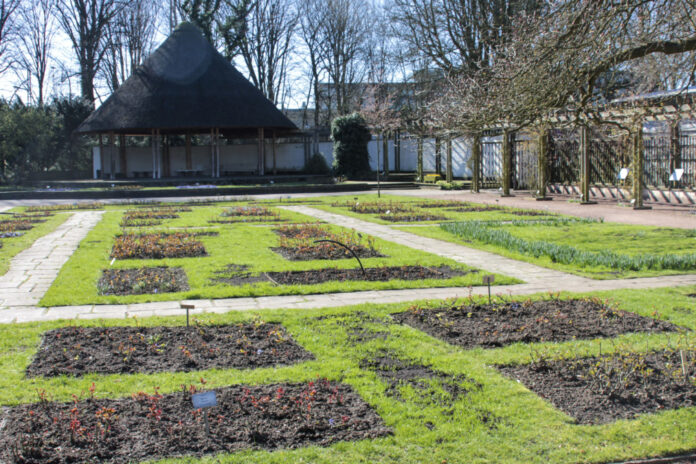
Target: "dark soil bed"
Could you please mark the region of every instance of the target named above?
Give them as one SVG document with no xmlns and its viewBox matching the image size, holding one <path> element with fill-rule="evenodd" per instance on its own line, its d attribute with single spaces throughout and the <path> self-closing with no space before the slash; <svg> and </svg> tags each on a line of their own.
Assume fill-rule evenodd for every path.
<svg viewBox="0 0 696 464">
<path fill-rule="evenodd" d="M 515 343 L 546 342 L 556 342 L 577 339 L 589 339 L 614 336 L 626 333 L 641 332 L 653 333 L 675 331 L 680 328 L 670 323 L 610 308 L 599 300 L 559 300 L 553 299 L 519 303 L 517 302 L 493 305 L 467 305 L 429 309 L 417 307 L 405 312 L 392 315 L 397 321 L 410 325 L 449 343 L 467 348 L 480 347 L 495 348 Z"/>
<path fill-rule="evenodd" d="M 384 214 L 379 216 L 380 219 L 392 222 L 412 222 L 429 221 L 433 221 L 446 220 L 447 218 L 443 216 L 426 213 L 421 214 L 417 213 L 410 214 Z"/>
<path fill-rule="evenodd" d="M 365 276 L 360 269 L 343 269 L 329 268 L 316 270 L 300 271 L 270 272 L 260 276 L 252 276 L 245 267 L 232 266 L 220 272 L 213 281 L 237 286 L 259 282 L 269 281 L 284 285 L 306 285 L 317 284 L 332 281 L 379 281 L 402 280 L 447 279 L 479 271 L 462 271 L 453 269 L 447 266 L 433 267 L 414 266 L 365 268 Z"/>
<path fill-rule="evenodd" d="M 33 361 L 27 369 L 27 376 L 82 375 L 88 373 L 112 374 L 123 373 L 184 372 L 217 368 L 253 368 L 292 364 L 313 359 L 313 355 L 297 344 L 280 324 L 257 322 L 237 325 L 174 327 L 115 327 L 103 328 L 69 327 L 48 331 L 44 334 L 41 345 Z"/>
<path fill-rule="evenodd" d="M 0 461 L 28 463 L 93 463 L 97 462 L 126 463 L 182 456 L 197 456 L 252 448 L 261 449 L 296 448 L 306 446 L 325 446 L 340 441 L 353 441 L 387 436 L 391 433 L 377 414 L 350 386 L 322 380 L 301 384 L 277 384 L 254 386 L 235 386 L 216 390 L 217 406 L 202 410 L 193 410 L 189 390 L 167 395 L 139 393 L 130 398 L 117 400 L 91 399 L 69 403 L 44 402 L 14 407 L 0 417 L 6 421 L 0 440 Z M 206 417 L 209 424 L 210 434 L 206 433 Z"/>
<path fill-rule="evenodd" d="M 179 292 L 190 290 L 185 271 L 181 268 L 155 267 L 132 269 L 104 269 L 97 285 L 100 295 L 132 295 Z"/>
<path fill-rule="evenodd" d="M 397 354 L 387 350 L 380 350 L 372 357 L 361 361 L 361 368 L 375 372 L 387 385 L 386 394 L 401 400 L 401 387 L 408 385 L 427 403 L 434 403 L 444 406 L 449 406 L 472 389 L 479 389 L 480 385 L 463 375 L 453 375 L 440 372 L 411 360 L 400 359 Z"/>
<path fill-rule="evenodd" d="M 470 212 L 475 212 L 498 211 L 504 211 L 504 208 L 494 206 L 478 205 L 472 205 L 470 206 L 460 206 L 452 208 L 448 208 L 448 211 L 455 212 L 463 212 L 461 213 Z"/>
<path fill-rule="evenodd" d="M 23 219 L 18 220 L 10 220 L 0 221 L 0 232 L 5 232 L 26 231 L 31 230 L 34 226 L 33 224 L 37 222 L 42 222 L 42 221 Z"/>
<path fill-rule="evenodd" d="M 630 419 L 639 414 L 696 406 L 696 393 L 694 361 L 696 353 L 667 350 L 648 353 L 617 353 L 599 357 L 564 360 L 541 360 L 533 364 L 518 366 L 504 366 L 499 368 L 504 374 L 517 380 L 567 414 L 575 418 L 578 423 L 587 424 L 607 423 L 619 419 Z"/>
<path fill-rule="evenodd" d="M 207 254 L 203 244 L 199 241 L 195 240 L 195 234 L 182 233 L 163 234 L 159 233 L 149 234 L 126 234 L 116 237 L 111 253 L 111 258 L 126 259 L 151 259 L 174 258 L 207 256 Z"/>
<path fill-rule="evenodd" d="M 284 258 L 293 261 L 320 260 L 353 259 L 354 257 L 349 251 L 342 247 L 329 243 L 322 243 L 314 246 L 294 247 L 275 247 L 271 250 L 279 254 Z M 362 246 L 351 246 L 352 250 L 356 253 L 359 258 L 386 257 L 374 249 Z"/>
<path fill-rule="evenodd" d="M 284 219 L 277 216 L 241 216 L 234 219 L 217 219 L 209 220 L 208 223 L 219 224 L 248 223 L 270 223 L 285 222 L 289 219 Z"/>
</svg>

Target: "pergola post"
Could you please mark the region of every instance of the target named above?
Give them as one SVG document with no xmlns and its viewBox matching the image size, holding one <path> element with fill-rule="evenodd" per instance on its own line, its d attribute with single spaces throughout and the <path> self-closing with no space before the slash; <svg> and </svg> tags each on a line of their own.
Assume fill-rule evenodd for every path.
<svg viewBox="0 0 696 464">
<path fill-rule="evenodd" d="M 596 204 L 596 202 L 590 200 L 590 170 L 589 147 L 589 140 L 588 131 L 586 126 L 582 126 L 580 133 L 581 178 L 581 196 L 582 194 L 581 204 L 585 205 Z"/>
<path fill-rule="evenodd" d="M 643 204 L 643 187 L 644 161 L 643 138 L 643 124 L 641 120 L 632 130 L 632 143 L 633 171 L 633 190 L 632 194 L 633 198 L 633 209 L 639 210 L 652 208 Z"/>
<path fill-rule="evenodd" d="M 161 138 L 163 142 L 162 165 L 162 171 L 159 177 L 169 177 L 171 174 L 171 169 L 170 146 L 170 135 L 165 135 Z"/>
<path fill-rule="evenodd" d="M 422 136 L 419 136 L 417 143 L 417 178 L 419 182 L 423 182 L 423 151 L 424 141 Z"/>
<path fill-rule="evenodd" d="M 384 132 L 382 137 L 383 149 L 383 168 L 385 177 L 389 175 L 389 169 L 390 171 L 389 162 L 389 152 L 388 148 L 389 138 L 389 132 Z"/>
<path fill-rule="evenodd" d="M 543 201 L 552 200 L 552 198 L 547 196 L 548 178 L 548 130 L 543 130 L 538 139 L 538 180 L 537 184 L 538 190 L 536 197 L 536 201 Z"/>
<path fill-rule="evenodd" d="M 275 130 L 273 130 L 272 135 L 272 154 L 273 172 L 273 176 L 277 175 L 277 171 L 276 152 L 277 138 L 277 134 Z"/>
<path fill-rule="evenodd" d="M 448 137 L 446 144 L 446 182 L 451 183 L 453 180 L 452 151 L 453 149 L 452 146 L 452 138 Z"/>
<path fill-rule="evenodd" d="M 512 153 L 510 141 L 511 135 L 511 130 L 507 128 L 503 130 L 502 151 L 502 193 L 501 197 L 508 197 L 512 195 L 510 193 L 512 181 Z"/>
<path fill-rule="evenodd" d="M 441 175 L 441 141 L 439 137 L 435 137 L 435 168 L 436 174 Z"/>
<path fill-rule="evenodd" d="M 264 132 L 264 128 L 258 128 L 258 160 L 257 158 L 258 165 L 258 174 L 261 176 L 265 175 L 265 149 Z"/>
<path fill-rule="evenodd" d="M 395 160 L 394 171 L 399 173 L 401 170 L 400 161 L 401 161 L 400 157 L 401 153 L 401 137 L 400 130 L 396 130 L 394 137 L 394 156 Z"/>
<path fill-rule="evenodd" d="M 671 138 L 670 143 L 671 148 L 670 153 L 671 157 L 670 170 L 670 174 L 674 172 L 677 169 L 681 168 L 681 156 L 680 125 L 679 121 L 672 122 L 670 133 Z M 672 182 L 672 183 L 675 188 L 678 184 L 677 180 Z"/>
<path fill-rule="evenodd" d="M 473 139 L 472 154 L 472 177 L 471 192 L 479 193 L 480 189 L 481 167 L 481 136 L 478 134 L 476 134 Z"/>
</svg>

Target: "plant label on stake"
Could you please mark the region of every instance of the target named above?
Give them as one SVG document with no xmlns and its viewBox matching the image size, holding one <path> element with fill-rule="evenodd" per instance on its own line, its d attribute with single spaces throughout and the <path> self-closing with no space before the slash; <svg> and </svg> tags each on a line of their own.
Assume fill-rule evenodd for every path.
<svg viewBox="0 0 696 464">
<path fill-rule="evenodd" d="M 486 275 L 484 276 L 483 277 L 483 284 L 488 286 L 488 290 L 489 304 L 491 304 L 491 284 L 494 283 L 495 279 L 495 275 Z"/>
<path fill-rule="evenodd" d="M 201 409 L 205 409 L 217 406 L 217 402 L 216 395 L 215 391 L 210 391 L 205 393 L 195 394 L 191 396 L 193 407 L 195 410 Z M 209 437 L 210 433 L 210 429 L 208 417 L 208 413 L 204 411 L 204 417 L 206 429 L 206 433 Z"/>
<path fill-rule="evenodd" d="M 189 327 L 189 311 L 195 309 L 195 305 L 191 304 L 187 304 L 181 303 L 180 304 L 181 309 L 185 309 L 186 311 L 186 317 L 187 327 Z"/>
</svg>

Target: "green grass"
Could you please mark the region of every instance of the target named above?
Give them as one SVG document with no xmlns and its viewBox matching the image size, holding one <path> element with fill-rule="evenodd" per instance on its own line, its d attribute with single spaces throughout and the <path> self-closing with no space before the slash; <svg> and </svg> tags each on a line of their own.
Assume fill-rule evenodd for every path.
<svg viewBox="0 0 696 464">
<path fill-rule="evenodd" d="M 9 269 L 11 259 L 19 253 L 30 247 L 39 238 L 53 231 L 69 218 L 70 214 L 62 213 L 58 213 L 53 216 L 44 218 L 46 222 L 40 223 L 36 223 L 32 229 L 27 231 L 21 231 L 23 235 L 16 237 L 1 239 L 2 245 L 0 248 L 0 276 L 5 274 Z M 2 215 L 0 220 L 11 217 Z M 10 210 L 17 213 L 20 210 Z"/>
<path fill-rule="evenodd" d="M 696 238 L 691 230 L 659 227 L 627 225 L 612 223 L 575 223 L 563 225 L 514 225 L 510 224 L 491 228 L 507 232 L 514 237 L 528 241 L 543 241 L 562 246 L 569 246 L 592 253 L 610 253 L 635 257 L 648 253 L 658 257 L 670 254 L 683 255 L 691 253 L 696 242 Z M 464 238 L 435 226 L 427 227 L 397 227 L 412 233 L 455 243 L 499 254 L 507 257 L 558 270 L 596 279 L 605 279 L 626 278 L 681 274 L 695 272 L 691 270 L 671 269 L 644 269 L 638 270 L 622 269 L 606 265 L 581 265 L 577 263 L 566 264 L 555 262 L 547 255 L 535 256 L 518 251 L 512 248 L 469 238 Z"/>
<path fill-rule="evenodd" d="M 669 344 L 694 344 L 695 334 L 631 334 L 609 341 L 590 340 L 559 343 L 516 344 L 504 348 L 466 350 L 447 344 L 411 327 L 388 323 L 359 323 L 358 311 L 377 318 L 408 309 L 408 304 L 393 305 L 367 305 L 332 309 L 263 311 L 263 320 L 282 323 L 295 340 L 315 355 L 316 360 L 288 367 L 239 370 L 212 370 L 199 372 L 122 375 L 88 375 L 84 377 L 25 378 L 23 372 L 37 350 L 42 332 L 69 324 L 88 326 L 140 325 L 147 326 L 185 324 L 182 317 L 19 324 L 0 327 L 0 404 L 6 406 L 37 401 L 37 390 L 45 389 L 55 401 L 69 401 L 73 394 L 86 393 L 93 381 L 96 386 L 96 396 L 107 398 L 127 397 L 138 391 L 152 392 L 158 386 L 163 394 L 178 391 L 181 384 L 197 384 L 202 376 L 207 382 L 206 387 L 213 388 L 229 385 L 306 381 L 320 376 L 350 384 L 381 416 L 395 434 L 390 437 L 353 443 L 345 442 L 326 447 L 310 447 L 272 452 L 252 450 L 201 458 L 179 458 L 160 461 L 164 463 L 274 463 L 297 462 L 328 463 L 435 463 L 450 462 L 473 463 L 552 463 L 607 462 L 690 451 L 696 448 L 693 438 L 696 433 L 696 408 L 665 411 L 597 426 L 573 424 L 573 420 L 515 381 L 504 377 L 491 365 L 529 362 L 534 351 L 560 357 L 598 354 L 620 349 L 643 351 Z M 465 375 L 482 386 L 448 407 L 431 402 L 406 386 L 401 387 L 402 401 L 386 395 L 386 385 L 372 373 L 360 367 L 360 360 L 383 348 L 446 373 Z M 690 287 L 640 291 L 596 292 L 594 296 L 611 298 L 623 309 L 647 316 L 654 316 L 696 330 L 696 300 L 685 296 L 696 289 Z M 349 326 L 357 324 L 369 330 L 387 330 L 388 337 L 355 344 L 348 339 Z M 202 318 L 205 323 L 232 323 L 251 319 L 255 314 L 232 312 L 224 315 L 207 315 Z M 487 412 L 496 418 L 496 426 L 491 428 L 477 417 Z M 432 422 L 432 430 L 424 425 Z"/>
<path fill-rule="evenodd" d="M 272 231 L 273 225 L 261 223 L 208 224 L 209 219 L 219 218 L 224 206 L 212 206 L 194 207 L 191 213 L 179 213 L 181 217 L 170 220 L 155 228 L 128 228 L 129 231 L 174 230 L 192 227 L 204 227 L 203 231 L 219 231 L 219 236 L 199 236 L 208 253 L 208 257 L 152 260 L 116 260 L 112 268 L 131 268 L 149 266 L 176 266 L 184 268 L 188 276 L 190 291 L 175 293 L 121 296 L 103 296 L 98 294 L 97 283 L 102 270 L 109 267 L 111 259 L 109 255 L 115 236 L 121 232 L 120 223 L 124 209 L 108 209 L 102 220 L 86 237 L 66 264 L 41 302 L 44 306 L 53 306 L 96 303 L 103 304 L 121 304 L 152 301 L 168 301 L 186 299 L 201 299 L 273 295 L 306 294 L 384 289 L 482 285 L 482 273 L 473 273 L 449 279 L 437 280 L 372 282 L 362 281 L 333 282 L 311 285 L 285 285 L 277 286 L 269 281 L 251 285 L 235 286 L 212 282 L 216 272 L 231 264 L 249 266 L 249 271 L 255 274 L 272 271 L 307 270 L 331 267 L 357 269 L 358 263 L 353 259 L 301 261 L 288 261 L 270 249 L 278 244 L 278 236 Z M 430 266 L 448 265 L 461 270 L 471 269 L 455 261 L 382 240 L 375 239 L 376 248 L 387 257 L 362 259 L 364 267 L 417 265 Z M 297 214 L 280 210 L 283 217 L 293 222 L 306 222 L 314 219 Z M 517 283 L 515 279 L 498 275 L 496 284 Z M 330 227 L 338 232 L 342 228 Z"/>
</svg>

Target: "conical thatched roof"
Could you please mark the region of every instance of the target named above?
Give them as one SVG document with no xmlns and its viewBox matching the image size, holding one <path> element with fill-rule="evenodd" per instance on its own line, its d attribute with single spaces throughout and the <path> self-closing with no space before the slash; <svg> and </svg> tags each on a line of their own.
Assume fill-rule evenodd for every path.
<svg viewBox="0 0 696 464">
<path fill-rule="evenodd" d="M 78 133 L 96 133 L 149 134 L 153 128 L 165 132 L 182 132 L 190 130 L 203 132 L 217 127 L 224 133 L 252 133 L 257 128 L 261 128 L 290 131 L 298 128 L 283 114 L 255 87 L 236 70 L 205 38 L 200 29 L 190 23 L 183 23 L 177 27 L 170 37 L 96 110 L 78 128 Z"/>
</svg>

